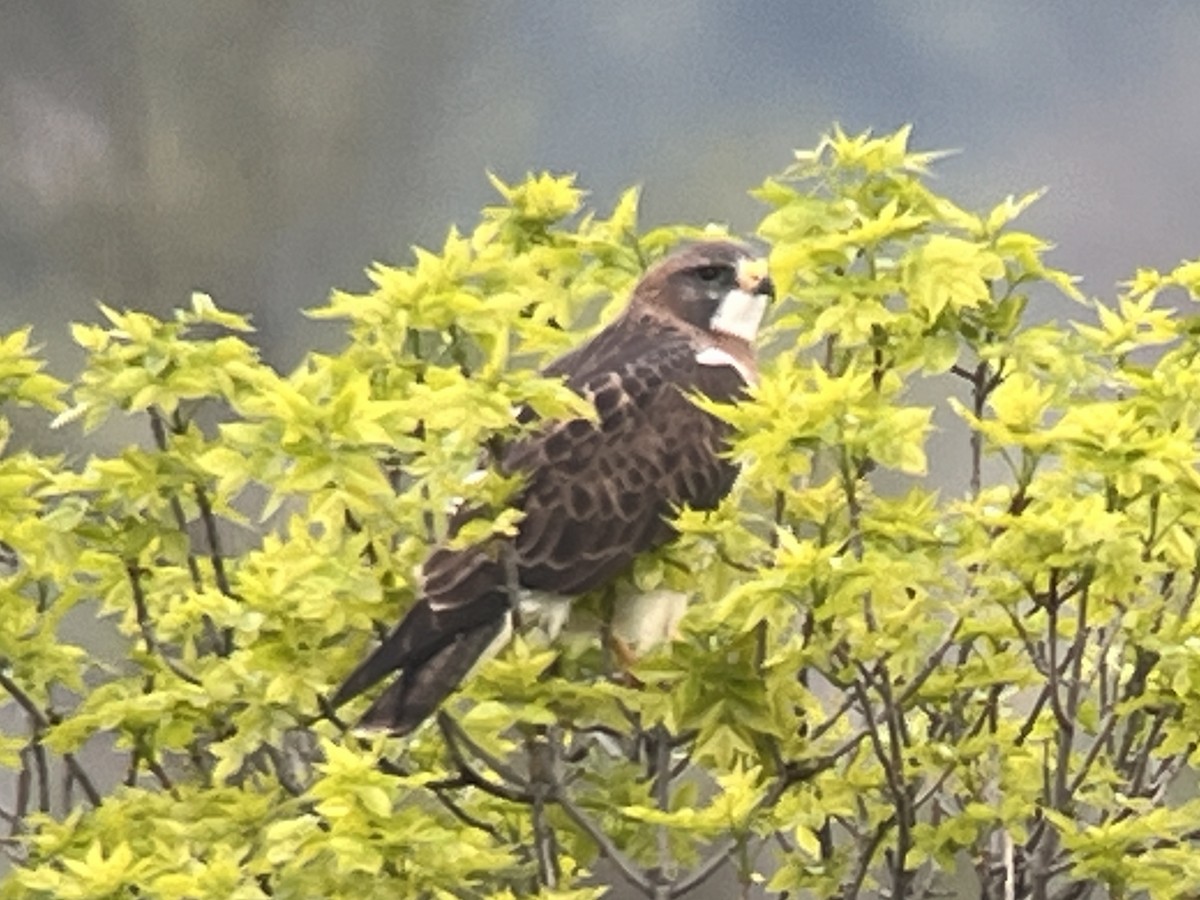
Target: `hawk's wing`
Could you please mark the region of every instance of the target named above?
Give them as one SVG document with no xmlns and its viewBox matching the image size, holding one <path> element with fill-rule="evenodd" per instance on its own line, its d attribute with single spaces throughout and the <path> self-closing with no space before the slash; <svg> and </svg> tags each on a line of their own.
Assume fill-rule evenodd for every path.
<svg viewBox="0 0 1200 900">
<path fill-rule="evenodd" d="M 363 723 L 405 732 L 427 717 L 456 685 L 504 627 L 509 607 L 505 554 L 511 554 L 520 587 L 569 596 L 595 588 L 628 568 L 637 554 L 662 544 L 674 533 L 666 518 L 680 504 L 711 509 L 729 489 L 737 471 L 721 454 L 727 427 L 687 399 L 693 390 L 718 399 L 733 399 L 745 388 L 741 375 L 731 366 L 704 366 L 696 361 L 697 348 L 686 334 L 666 326 L 653 328 L 621 318 L 591 341 L 547 367 L 546 375 L 565 375 L 569 386 L 595 403 L 599 421 L 573 419 L 553 423 L 508 448 L 501 467 L 527 478 L 515 504 L 525 514 L 511 543 L 497 539 L 464 550 L 437 549 L 425 563 L 423 595 L 392 633 L 348 678 L 331 701 L 337 707 L 390 673 L 403 668 L 403 674 L 368 710 Z"/>
<path fill-rule="evenodd" d="M 576 419 L 555 423 L 543 433 L 514 446 L 504 460 L 506 470 L 526 473 L 527 481 L 518 504 L 524 513 L 514 547 L 522 586 L 565 595 L 574 595 L 597 587 L 628 568 L 636 556 L 667 541 L 674 533 L 667 519 L 678 505 L 712 508 L 731 487 L 737 469 L 722 456 L 727 427 L 695 406 L 687 395 L 695 390 L 718 399 L 733 399 L 745 384 L 732 366 L 703 366 L 696 361 L 696 348 L 687 336 L 669 329 L 613 328 L 579 351 L 580 358 L 567 357 L 547 371 L 572 370 L 567 383 L 594 403 L 600 421 Z"/>
</svg>

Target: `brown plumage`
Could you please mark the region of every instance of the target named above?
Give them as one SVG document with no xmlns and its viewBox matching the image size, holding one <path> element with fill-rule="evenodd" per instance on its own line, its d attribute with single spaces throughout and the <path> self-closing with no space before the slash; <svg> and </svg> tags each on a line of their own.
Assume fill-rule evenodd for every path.
<svg viewBox="0 0 1200 900">
<path fill-rule="evenodd" d="M 628 570 L 636 555 L 662 545 L 674 535 L 668 518 L 676 507 L 713 508 L 730 489 L 737 469 L 721 455 L 728 428 L 687 399 L 693 391 L 724 402 L 738 397 L 755 374 L 753 340 L 771 286 L 763 262 L 744 246 L 727 240 L 690 245 L 652 268 L 637 285 L 623 314 L 589 341 L 545 367 L 545 375 L 563 377 L 568 386 L 595 404 L 599 420 L 575 419 L 555 422 L 507 448 L 501 468 L 526 477 L 515 504 L 524 514 L 514 539 L 457 550 L 437 548 L 425 562 L 422 596 L 396 628 L 346 680 L 330 701 L 336 708 L 394 671 L 402 672 L 366 712 L 361 723 L 405 734 L 426 718 L 457 685 L 503 629 L 517 598 L 510 601 L 505 568 L 513 566 L 521 590 L 571 597 L 599 587 Z"/>
</svg>

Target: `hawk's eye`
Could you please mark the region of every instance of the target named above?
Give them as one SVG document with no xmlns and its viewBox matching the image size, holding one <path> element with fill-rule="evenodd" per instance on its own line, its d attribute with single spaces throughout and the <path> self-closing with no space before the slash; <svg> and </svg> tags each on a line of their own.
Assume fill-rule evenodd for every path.
<svg viewBox="0 0 1200 900">
<path fill-rule="evenodd" d="M 695 270 L 698 277 L 705 282 L 716 282 L 721 280 L 730 273 L 729 267 L 720 265 L 706 265 L 700 267 Z"/>
</svg>

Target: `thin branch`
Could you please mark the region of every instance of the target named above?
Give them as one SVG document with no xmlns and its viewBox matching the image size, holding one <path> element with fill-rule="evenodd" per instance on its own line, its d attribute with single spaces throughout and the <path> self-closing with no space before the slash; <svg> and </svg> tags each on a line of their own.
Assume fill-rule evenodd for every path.
<svg viewBox="0 0 1200 900">
<path fill-rule="evenodd" d="M 866 735 L 870 740 L 876 755 L 883 769 L 889 790 L 893 794 L 893 799 L 899 801 L 899 796 L 902 792 L 898 774 L 892 767 L 892 755 L 886 752 L 879 723 L 872 705 L 861 682 L 856 681 L 852 687 L 858 696 L 858 705 L 867 724 Z M 865 674 L 865 667 L 857 664 L 861 672 Z"/>
<path fill-rule="evenodd" d="M 753 574 L 760 571 L 760 566 L 744 563 L 737 560 L 730 556 L 727 549 L 718 543 L 715 548 L 715 555 L 723 563 L 736 571 L 749 574 Z"/>
<path fill-rule="evenodd" d="M 912 845 L 911 828 L 913 822 L 912 799 L 903 780 L 903 751 L 907 743 L 902 726 L 897 722 L 899 711 L 890 690 L 890 682 L 885 676 L 876 683 L 875 688 L 881 694 L 889 742 L 885 748 L 875 716 L 865 690 L 857 682 L 855 686 L 861 697 L 860 704 L 869 729 L 869 736 L 884 773 L 896 809 L 897 841 L 896 850 L 892 863 L 892 896 L 906 897 L 909 878 L 907 857 Z M 871 682 L 866 667 L 858 662 L 857 666 L 865 681 Z"/>
<path fill-rule="evenodd" d="M 965 619 L 960 616 L 954 622 L 950 630 L 937 649 L 930 654 L 926 662 L 900 694 L 897 701 L 902 708 L 909 702 L 932 675 L 958 636 L 964 623 Z"/>
<path fill-rule="evenodd" d="M 1127 701 L 1144 694 L 1148 677 L 1158 662 L 1159 654 L 1136 646 L 1133 668 L 1121 694 L 1121 701 Z M 1125 733 L 1114 761 L 1116 767 L 1124 772 L 1129 763 L 1128 758 L 1141 731 L 1145 716 L 1142 710 L 1136 708 L 1130 713 L 1125 726 Z M 1147 753 L 1146 744 L 1139 755 Z M 1155 718 L 1155 725 L 1161 716 L 1160 712 Z M 1152 724 L 1151 732 L 1157 730 Z"/>
<path fill-rule="evenodd" d="M 1058 654 L 1058 605 L 1056 593 L 1057 585 L 1057 569 L 1051 569 L 1050 596 L 1046 606 L 1048 620 L 1047 649 L 1049 660 L 1046 675 L 1049 681 L 1049 699 L 1052 711 L 1059 726 L 1060 732 L 1066 734 L 1073 732 L 1073 723 L 1067 715 L 1062 703 Z"/>
<path fill-rule="evenodd" d="M 149 409 L 151 429 L 155 443 L 160 452 L 166 452 L 169 446 L 165 424 L 163 420 L 161 410 L 155 407 Z M 189 539 L 186 561 L 193 588 L 198 592 L 203 590 L 204 584 L 203 578 L 196 555 L 192 550 L 192 543 Z M 187 520 L 182 503 L 176 494 L 172 493 L 169 501 L 172 514 L 177 528 L 182 535 L 188 535 Z M 211 617 L 206 612 L 202 618 L 207 644 L 213 648 L 221 648 L 221 639 Z"/>
<path fill-rule="evenodd" d="M 201 686 L 201 680 L 186 670 L 170 657 L 163 646 L 157 640 L 149 613 L 146 596 L 141 584 L 141 575 L 142 571 L 134 561 L 127 561 L 125 567 L 128 580 L 130 584 L 135 607 L 137 622 L 147 653 L 160 659 L 169 670 L 182 680 L 194 686 Z"/>
<path fill-rule="evenodd" d="M 656 887 L 637 866 L 633 861 L 626 857 L 606 833 L 597 825 L 562 791 L 557 791 L 554 797 L 555 801 L 570 820 L 594 842 L 602 855 L 610 861 L 626 881 L 647 896 L 653 896 Z"/>
<path fill-rule="evenodd" d="M 169 446 L 166 431 L 161 412 L 157 407 L 151 407 L 149 411 L 151 430 L 156 445 L 160 452 L 166 452 Z M 182 504 L 177 495 L 172 493 L 169 503 L 177 529 L 183 534 L 187 534 L 187 520 Z M 186 557 L 189 573 L 195 590 L 200 591 L 203 587 L 203 581 L 195 554 L 191 552 L 189 542 L 189 550 Z M 210 620 L 207 624 L 212 625 Z"/>
<path fill-rule="evenodd" d="M 0 808 L 0 821 L 6 822 L 10 827 L 10 835 L 15 835 L 20 831 L 21 823 L 21 816 L 16 813 Z"/>
<path fill-rule="evenodd" d="M 649 737 L 652 743 L 652 758 L 653 790 L 656 806 L 660 811 L 667 812 L 670 807 L 671 757 L 671 736 L 661 721 L 652 728 Z M 656 837 L 659 876 L 660 880 L 669 878 L 674 865 L 671 854 L 669 830 L 665 824 L 658 824 Z"/>
<path fill-rule="evenodd" d="M 162 788 L 173 794 L 177 793 L 172 780 L 165 769 L 151 753 L 143 753 L 143 760 L 149 770 L 155 777 Z"/>
<path fill-rule="evenodd" d="M 942 787 L 951 774 L 958 768 L 957 763 L 954 763 L 947 766 L 942 772 L 924 791 L 912 799 L 912 809 L 914 813 L 919 810 L 939 793 Z"/>
<path fill-rule="evenodd" d="M 465 745 L 473 755 L 479 758 L 491 769 L 511 784 L 515 785 L 524 790 L 528 788 L 528 781 L 514 769 L 474 742 L 460 725 L 444 710 L 439 710 L 436 719 L 443 734 L 451 745 Z"/>
<path fill-rule="evenodd" d="M 482 831 L 490 836 L 495 841 L 499 843 L 505 843 L 506 839 L 499 829 L 490 823 L 483 820 L 464 810 L 450 794 L 446 788 L 436 788 L 432 790 L 437 800 L 454 816 L 469 827 Z M 461 784 L 466 785 L 465 781 Z"/>
<path fill-rule="evenodd" d="M 970 436 L 971 464 L 970 490 L 972 498 L 978 498 L 982 489 L 983 435 L 981 430 L 972 428 Z M 978 419 L 982 420 L 987 397 L 989 392 L 986 385 L 988 372 L 987 361 L 980 361 L 972 377 L 973 387 L 972 391 L 973 413 Z"/>
<path fill-rule="evenodd" d="M 206 489 L 200 482 L 193 482 L 193 491 L 208 544 L 210 563 L 213 569 L 215 583 L 219 591 L 227 597 L 235 597 L 225 569 L 223 549 L 217 522 Z M 220 655 L 227 656 L 233 652 L 233 628 L 226 628 L 221 638 Z M 177 409 L 172 418 L 171 429 L 176 434 L 183 434 L 187 429 Z"/>
<path fill-rule="evenodd" d="M 806 736 L 810 743 L 814 743 L 833 727 L 841 722 L 842 718 L 856 702 L 856 698 L 851 693 L 846 693 L 841 703 L 823 722 L 813 727 Z"/>
<path fill-rule="evenodd" d="M 501 763 L 469 739 L 463 730 L 444 712 L 439 712 L 437 719 L 444 736 L 447 748 L 463 780 L 491 795 L 514 803 L 527 804 L 532 802 L 527 783 L 509 767 Z M 498 784 L 487 778 L 473 766 L 461 747 L 460 742 L 467 745 L 473 754 L 478 756 L 502 777 L 518 787 L 512 788 L 503 784 Z M 434 790 L 443 789 L 453 785 L 448 782 L 436 782 L 429 786 Z"/>
<path fill-rule="evenodd" d="M 10 834 L 15 835 L 19 833 L 22 824 L 28 812 L 30 796 L 32 792 L 31 785 L 32 775 L 28 761 L 23 759 L 17 778 L 17 791 L 15 801 L 15 807 Z"/>
<path fill-rule="evenodd" d="M 38 707 L 24 690 L 5 673 L 0 670 L 0 685 L 26 713 L 33 722 L 38 732 L 44 732 L 52 725 L 51 718 Z M 99 807 L 103 800 L 90 778 L 72 753 L 63 753 L 63 760 L 73 778 L 78 781 L 85 793 L 89 802 L 95 807 Z"/>
<path fill-rule="evenodd" d="M 1107 742 L 1117 722 L 1117 716 L 1115 711 L 1109 711 L 1106 715 L 1100 729 L 1080 766 L 1079 770 L 1071 781 L 1067 788 L 1068 797 L 1073 796 L 1082 785 L 1092 766 L 1102 750 L 1106 748 Z"/>
<path fill-rule="evenodd" d="M 49 721 L 29 696 L 0 668 L 0 687 L 4 688 L 39 729 L 43 730 L 49 727 Z"/>
<path fill-rule="evenodd" d="M 276 778 L 280 785 L 291 795 L 298 797 L 305 793 L 305 787 L 298 782 L 287 766 L 284 752 L 268 743 L 264 743 L 261 749 L 270 761 L 275 772 Z"/>
<path fill-rule="evenodd" d="M 23 767 L 36 780 L 38 795 L 38 810 L 43 813 L 49 813 L 51 806 L 49 775 L 49 766 L 44 746 L 38 736 L 24 749 L 23 753 L 27 753 L 32 763 L 32 768 L 36 770 L 36 776 L 33 776 L 28 760 Z"/>
<path fill-rule="evenodd" d="M 539 729 L 540 733 L 527 742 L 529 782 L 532 805 L 531 813 L 535 854 L 540 884 L 551 889 L 559 888 L 561 880 L 561 869 L 556 835 L 547 817 L 546 805 L 553 800 L 556 788 L 556 773 L 557 741 L 547 734 L 545 729 Z"/>
<path fill-rule="evenodd" d="M 848 885 L 843 886 L 838 896 L 840 900 L 856 900 L 865 882 L 872 861 L 890 828 L 890 822 L 884 822 L 877 826 L 873 833 L 869 838 L 865 847 L 860 848 L 854 875 Z"/>
<path fill-rule="evenodd" d="M 1196 748 L 1196 742 L 1191 742 L 1184 752 L 1171 755 L 1161 762 L 1151 783 L 1152 788 L 1151 797 L 1155 803 L 1161 802 L 1161 797 L 1187 761 Z"/>
<path fill-rule="evenodd" d="M 1029 713 L 1014 739 L 1014 746 L 1021 746 L 1029 737 L 1040 718 L 1049 695 L 1048 687 L 1042 689 L 1031 708 Z"/>
<path fill-rule="evenodd" d="M 1089 631 L 1087 624 L 1087 603 L 1088 593 L 1085 587 L 1081 592 L 1074 638 L 1071 649 L 1073 657 L 1066 687 L 1065 706 L 1060 699 L 1057 678 L 1058 668 L 1054 662 L 1058 639 L 1057 628 L 1058 616 L 1064 597 L 1052 596 L 1052 605 L 1048 607 L 1049 623 L 1049 651 L 1051 658 L 1051 676 L 1053 688 L 1050 699 L 1059 727 L 1057 755 L 1054 777 L 1054 789 L 1053 808 L 1063 810 L 1071 800 L 1072 792 L 1069 788 L 1070 758 L 1074 746 L 1080 693 L 1082 689 L 1082 668 L 1084 651 Z M 1057 591 L 1057 570 L 1052 570 L 1051 591 Z M 1080 582 L 1087 582 L 1087 576 L 1083 576 Z M 1079 776 L 1086 775 L 1086 768 Z"/>
<path fill-rule="evenodd" d="M 1094 688 L 1100 695 L 1100 709 L 1108 709 L 1111 703 L 1115 701 L 1115 692 L 1109 697 L 1107 680 L 1108 665 L 1107 658 L 1117 638 L 1122 635 L 1122 629 L 1118 627 L 1110 627 L 1098 626 L 1094 632 L 1097 638 L 1097 646 L 1095 656 L 1097 663 L 1084 685 L 1084 693 L 1091 694 Z"/>
<path fill-rule="evenodd" d="M 1186 619 L 1189 614 L 1198 594 L 1200 591 L 1200 567 L 1193 569 L 1192 578 L 1180 609 L 1180 615 L 1181 619 Z"/>
<path fill-rule="evenodd" d="M 197 482 L 193 486 L 195 497 L 208 544 L 210 563 L 213 569 L 215 584 L 222 595 L 233 598 L 235 594 L 231 587 L 225 567 L 222 545 L 216 518 L 204 486 Z M 227 656 L 233 652 L 233 630 L 227 627 L 224 631 L 223 655 Z"/>
</svg>

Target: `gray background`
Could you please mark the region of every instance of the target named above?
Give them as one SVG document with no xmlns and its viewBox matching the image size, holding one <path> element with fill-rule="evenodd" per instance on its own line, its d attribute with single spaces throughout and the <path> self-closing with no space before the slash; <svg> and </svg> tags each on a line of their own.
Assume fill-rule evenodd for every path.
<svg viewBox="0 0 1200 900">
<path fill-rule="evenodd" d="M 79 363 L 64 323 L 98 320 L 94 302 L 165 312 L 202 289 L 224 306 L 253 314 L 268 360 L 290 369 L 307 349 L 335 350 L 343 341 L 335 324 L 309 322 L 297 311 L 323 304 L 331 288 L 365 290 L 364 268 L 373 260 L 407 263 L 411 244 L 439 244 L 451 222 L 470 228 L 480 207 L 495 200 L 485 169 L 513 181 L 529 170 L 576 171 L 602 210 L 630 183 L 645 184 L 643 223 L 717 221 L 748 230 L 762 212 L 745 192 L 838 120 L 850 131 L 915 123 L 915 146 L 963 150 L 937 166 L 937 188 L 965 205 L 982 205 L 1047 185 L 1051 192 L 1027 217 L 1026 226 L 1056 240 L 1055 264 L 1084 276 L 1084 290 L 1105 298 L 1141 264 L 1164 268 L 1200 253 L 1200 90 L 1200 3 L 853 0 L 849 2 L 580 2 L 436 3 L 330 0 L 0 0 L 0 334 L 30 322 L 62 376 Z M 18 431 L 16 443 L 44 443 L 45 435 Z"/>
<path fill-rule="evenodd" d="M 480 206 L 495 199 L 484 170 L 512 181 L 528 170 L 575 171 L 603 210 L 628 183 L 645 184 L 644 222 L 717 220 L 748 229 L 761 212 L 744 191 L 789 161 L 792 148 L 810 146 L 835 119 L 849 129 L 889 130 L 912 121 L 917 147 L 961 149 L 937 167 L 939 188 L 964 203 L 986 203 L 1045 185 L 1052 191 L 1027 220 L 1059 243 L 1055 263 L 1085 276 L 1085 289 L 1104 297 L 1138 265 L 1168 266 L 1197 253 L 1200 183 L 1195 174 L 1200 138 L 1200 4 L 1144 2 L 802 2 L 406 3 L 378 1 L 0 0 L 0 332 L 32 320 L 56 361 L 76 361 L 63 322 L 98 318 L 93 303 L 166 311 L 200 288 L 228 307 L 252 312 L 272 362 L 289 369 L 308 347 L 337 348 L 336 325 L 307 322 L 296 311 L 321 304 L 332 287 L 363 291 L 370 261 L 407 262 L 410 244 L 439 244 L 451 222 L 470 227 Z"/>
</svg>

